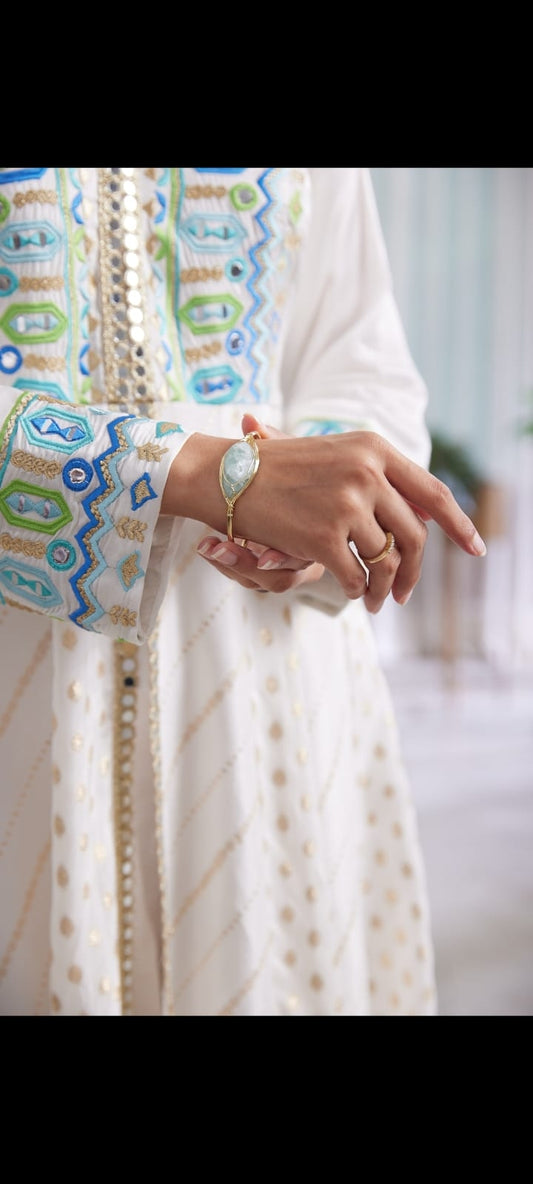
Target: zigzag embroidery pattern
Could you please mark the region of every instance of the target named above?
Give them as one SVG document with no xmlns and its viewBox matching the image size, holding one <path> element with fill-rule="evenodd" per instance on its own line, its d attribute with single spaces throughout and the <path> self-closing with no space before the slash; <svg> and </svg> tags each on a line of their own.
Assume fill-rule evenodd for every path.
<svg viewBox="0 0 533 1184">
<path fill-rule="evenodd" d="M 124 489 L 123 485 L 117 473 L 117 463 L 126 453 L 134 451 L 134 445 L 121 424 L 136 417 L 125 414 L 106 425 L 112 443 L 109 449 L 94 461 L 94 468 L 100 479 L 100 485 L 81 502 L 89 523 L 77 532 L 76 540 L 87 561 L 69 580 L 80 607 L 69 614 L 73 622 L 83 628 L 94 631 L 94 624 L 106 611 L 98 603 L 91 591 L 91 586 L 99 575 L 108 565 L 100 550 L 98 541 L 115 526 L 108 513 L 108 508 Z"/>
</svg>

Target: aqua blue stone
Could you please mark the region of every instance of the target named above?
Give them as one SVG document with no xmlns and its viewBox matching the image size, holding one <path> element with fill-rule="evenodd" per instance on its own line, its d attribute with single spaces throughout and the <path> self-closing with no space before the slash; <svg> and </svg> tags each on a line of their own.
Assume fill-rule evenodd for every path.
<svg viewBox="0 0 533 1184">
<path fill-rule="evenodd" d="M 242 491 L 253 472 L 255 457 L 253 449 L 246 441 L 239 441 L 230 447 L 225 455 L 222 470 L 221 481 L 225 496 L 232 498 Z"/>
</svg>

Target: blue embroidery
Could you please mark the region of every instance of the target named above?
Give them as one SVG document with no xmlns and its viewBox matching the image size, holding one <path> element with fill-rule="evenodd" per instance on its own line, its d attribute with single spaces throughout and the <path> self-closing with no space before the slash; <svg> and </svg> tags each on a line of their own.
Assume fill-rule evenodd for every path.
<svg viewBox="0 0 533 1184">
<path fill-rule="evenodd" d="M 91 465 L 83 458 L 73 458 L 64 465 L 62 472 L 63 481 L 68 488 L 74 491 L 81 491 L 87 488 L 93 477 L 93 470 Z"/>
<path fill-rule="evenodd" d="M 236 356 L 242 353 L 245 347 L 245 339 L 243 333 L 239 330 L 236 329 L 229 333 L 226 342 L 226 350 L 232 355 Z"/>
<path fill-rule="evenodd" d="M 348 430 L 353 430 L 353 425 L 347 424 L 340 421 L 324 419 L 308 419 L 300 422 L 301 435 L 312 436 L 332 434 L 340 434 Z"/>
<path fill-rule="evenodd" d="M 39 178 L 46 172 L 46 168 L 21 168 L 23 169 L 0 170 L 0 184 L 4 184 L 12 182 L 19 182 Z"/>
<path fill-rule="evenodd" d="M 103 616 L 105 611 L 98 603 L 92 593 L 91 586 L 97 576 L 109 566 L 100 550 L 99 539 L 114 527 L 107 509 L 125 488 L 117 473 L 117 463 L 129 452 L 133 451 L 133 444 L 120 425 L 134 417 L 124 414 L 106 425 L 111 442 L 110 447 L 94 461 L 94 467 L 99 480 L 98 486 L 82 500 L 82 506 L 87 518 L 87 524 L 82 526 L 75 537 L 85 560 L 83 564 L 70 578 L 70 583 L 79 606 L 68 615 L 74 623 L 87 630 L 94 631 L 94 624 L 88 621 L 90 615 L 94 623 Z"/>
<path fill-rule="evenodd" d="M 21 424 L 26 436 L 31 443 L 40 447 L 47 447 L 57 451 L 71 453 L 82 444 L 87 444 L 93 440 L 94 434 L 91 426 L 84 416 L 69 408 L 64 411 L 55 407 L 45 405 L 41 413 L 37 415 L 27 412 L 21 416 Z"/>
<path fill-rule="evenodd" d="M 159 420 L 156 425 L 156 437 L 162 437 L 175 432 L 183 433 L 184 430 L 181 425 Z"/>
<path fill-rule="evenodd" d="M 42 608 L 43 604 L 47 607 L 56 606 L 62 603 L 62 598 L 47 574 L 31 566 L 6 557 L 0 561 L 0 581 L 8 592 L 14 593 L 33 604 Z"/>
<path fill-rule="evenodd" d="M 68 401 L 67 397 L 58 385 L 55 383 L 42 380 L 31 379 L 31 381 L 19 376 L 12 385 L 20 389 L 34 391 L 42 391 L 54 397 L 64 401 Z"/>
<path fill-rule="evenodd" d="M 16 224 L 16 228 L 9 225 L 0 233 L 0 255 L 8 262 L 14 260 L 26 262 L 30 260 L 50 260 L 61 246 L 61 237 L 58 231 L 46 221 L 41 222 L 21 222 Z"/>
<path fill-rule="evenodd" d="M 90 372 L 88 364 L 85 359 L 88 358 L 90 348 L 90 344 L 85 344 L 82 348 L 79 353 L 79 357 L 78 362 L 81 373 L 85 376 L 89 376 Z"/>
<path fill-rule="evenodd" d="M 20 480 L 13 480 L 0 493 L 0 510 L 8 522 L 13 525 L 46 533 L 54 534 L 71 520 L 72 516 L 61 493 L 52 490 L 44 497 L 40 488 Z"/>
<path fill-rule="evenodd" d="M 124 589 L 127 592 L 139 578 L 144 577 L 145 573 L 140 564 L 141 555 L 140 551 L 135 551 L 120 562 L 117 567 L 117 573 Z"/>
<path fill-rule="evenodd" d="M 11 295 L 18 286 L 18 279 L 8 268 L 0 267 L 0 297 L 5 297 Z"/>
<path fill-rule="evenodd" d="M 199 403 L 219 404 L 229 402 L 233 399 L 243 380 L 229 365 L 222 365 L 198 370 L 188 382 L 187 387 L 194 400 Z"/>
<path fill-rule="evenodd" d="M 258 253 L 264 248 L 270 237 L 270 230 L 263 220 L 264 216 L 272 203 L 272 198 L 265 187 L 265 182 L 268 176 L 273 170 L 268 167 L 257 181 L 263 191 L 266 200 L 264 205 L 257 212 L 255 216 L 263 232 L 263 237 L 250 248 L 250 255 L 254 270 L 246 285 L 253 300 L 252 306 L 244 318 L 244 323 L 250 331 L 250 342 L 246 355 L 252 367 L 252 374 L 250 382 L 250 391 L 259 402 L 262 396 L 255 384 L 255 380 L 259 372 L 259 365 L 253 353 L 254 346 L 258 339 L 258 334 L 253 323 L 256 314 L 260 310 L 263 300 L 256 290 L 256 282 L 261 278 L 262 270 L 257 258 Z"/>
<path fill-rule="evenodd" d="M 0 348 L 0 370 L 7 374 L 15 373 L 19 369 L 22 364 L 22 356 L 19 350 L 15 346 L 7 345 Z"/>
<path fill-rule="evenodd" d="M 76 557 L 76 552 L 73 544 L 69 541 L 62 539 L 58 539 L 49 543 L 46 552 L 46 557 L 51 566 L 57 570 L 64 571 L 69 570 L 74 564 Z"/>
<path fill-rule="evenodd" d="M 57 341 L 67 327 L 67 317 L 53 304 L 49 302 L 34 303 L 24 303 L 10 305 L 0 319 L 0 326 L 11 341 L 24 344 L 41 343 L 49 343 Z"/>
<path fill-rule="evenodd" d="M 227 277 L 233 282 L 237 282 L 245 279 L 249 271 L 249 266 L 245 259 L 239 256 L 236 256 L 227 262 L 224 269 Z"/>
<path fill-rule="evenodd" d="M 147 501 L 157 497 L 156 493 L 153 489 L 151 485 L 150 475 L 146 472 L 134 482 L 131 487 L 131 499 L 132 509 L 135 510 L 139 508 Z"/>
<path fill-rule="evenodd" d="M 230 214 L 222 214 L 196 213 L 186 218 L 179 229 L 179 233 L 191 247 L 199 251 L 208 251 L 213 253 L 233 251 L 236 244 L 245 237 L 245 230 L 237 218 Z"/>
<path fill-rule="evenodd" d="M 211 172 L 218 173 L 227 173 L 232 174 L 241 173 L 246 171 L 246 168 L 196 168 L 195 171 L 201 173 L 207 173 Z"/>
<path fill-rule="evenodd" d="M 219 295 L 213 294 L 202 296 L 193 296 L 183 307 L 178 310 L 178 317 L 187 323 L 192 332 L 197 335 L 209 333 L 222 332 L 226 329 L 233 327 L 244 307 L 233 295 L 223 293 Z"/>
</svg>

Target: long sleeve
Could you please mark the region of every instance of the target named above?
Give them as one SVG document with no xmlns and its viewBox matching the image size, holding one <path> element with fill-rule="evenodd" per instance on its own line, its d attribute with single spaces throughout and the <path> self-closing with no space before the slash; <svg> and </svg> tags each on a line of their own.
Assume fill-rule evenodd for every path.
<svg viewBox="0 0 533 1184">
<path fill-rule="evenodd" d="M 426 467 L 429 461 L 430 440 L 424 418 L 427 401 L 427 389 L 413 362 L 395 301 L 391 273 L 368 169 L 311 169 L 311 221 L 299 262 L 296 289 L 286 340 L 282 376 L 286 413 L 284 429 L 298 435 L 365 428 L 380 433 L 409 458 Z"/>
<path fill-rule="evenodd" d="M 141 644 L 153 630 L 183 522 L 160 514 L 161 498 L 172 462 L 188 436 L 178 424 L 68 403 L 30 390 L 21 394 L 8 387 L 0 387 L 0 600 L 63 620 L 68 620 L 86 630 Z"/>
</svg>

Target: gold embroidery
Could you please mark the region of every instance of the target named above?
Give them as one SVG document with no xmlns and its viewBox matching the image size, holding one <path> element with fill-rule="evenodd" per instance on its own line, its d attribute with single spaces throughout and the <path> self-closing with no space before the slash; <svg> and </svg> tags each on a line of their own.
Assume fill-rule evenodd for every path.
<svg viewBox="0 0 533 1184">
<path fill-rule="evenodd" d="M 98 216 L 102 321 L 102 340 L 107 402 L 134 406 L 137 412 L 153 403 L 156 398 L 151 363 L 146 346 L 148 334 L 148 320 L 144 301 L 142 260 L 139 252 L 130 252 L 128 247 L 129 235 L 142 236 L 141 209 L 134 168 L 99 168 L 98 173 Z"/>
<path fill-rule="evenodd" d="M 9 724 L 19 702 L 23 695 L 25 690 L 32 680 L 38 666 L 42 662 L 46 656 L 50 647 L 51 639 L 51 629 L 49 629 L 37 646 L 27 666 L 17 684 L 10 701 L 5 711 L 0 719 L 0 737 L 4 734 Z"/>
<path fill-rule="evenodd" d="M 137 446 L 137 452 L 139 459 L 143 460 L 159 462 L 163 454 L 167 453 L 170 450 L 166 447 L 162 448 L 159 444 L 152 442 L 147 442 L 147 443 Z"/>
<path fill-rule="evenodd" d="M 232 919 L 215 940 L 203 956 L 187 976 L 180 984 L 174 998 L 174 1004 L 198 974 L 205 966 L 216 950 L 230 933 L 235 930 L 242 921 L 243 917 L 259 894 L 259 888 L 256 888 L 252 895 L 247 901 L 241 910 L 234 915 Z"/>
<path fill-rule="evenodd" d="M 175 751 L 172 764 L 174 766 L 186 745 L 209 716 L 214 709 L 222 700 L 224 696 L 231 688 L 243 664 L 244 656 L 242 656 L 240 661 L 234 669 L 216 690 L 207 702 L 203 710 L 188 726 L 180 739 Z"/>
<path fill-rule="evenodd" d="M 7 824 L 6 829 L 0 847 L 0 856 L 3 854 L 9 844 L 17 819 L 20 817 L 21 811 L 38 769 L 50 747 L 51 742 L 48 737 L 44 742 L 29 771 L 28 776 L 18 798 Z"/>
<path fill-rule="evenodd" d="M 3 465 L 7 455 L 10 441 L 13 434 L 16 429 L 18 418 L 35 396 L 33 392 L 29 391 L 20 397 L 6 422 L 0 445 L 0 469 Z"/>
<path fill-rule="evenodd" d="M 185 197 L 190 199 L 213 198 L 221 198 L 225 196 L 227 192 L 226 186 L 220 185 L 214 185 L 210 184 L 202 185 L 198 184 L 185 187 Z"/>
<path fill-rule="evenodd" d="M 168 899 L 164 868 L 162 800 L 163 796 L 161 762 L 159 697 L 158 679 L 159 675 L 158 665 L 159 619 L 155 629 L 148 640 L 149 670 L 149 696 L 150 700 L 149 723 L 149 738 L 154 788 L 156 848 L 160 898 L 162 991 L 168 1015 L 173 1015 L 174 1009 L 171 988 L 171 971 L 169 945 L 167 935 L 169 927 L 168 912 Z"/>
<path fill-rule="evenodd" d="M 21 938 L 37 889 L 38 883 L 50 853 L 51 844 L 49 839 L 37 860 L 34 873 L 25 895 L 22 909 L 0 964 L 0 981 L 4 978 L 13 955 Z"/>
<path fill-rule="evenodd" d="M 226 1016 L 231 1014 L 253 986 L 260 974 L 264 966 L 272 940 L 272 934 L 268 939 L 261 959 L 256 969 L 250 976 L 243 986 L 232 998 L 223 1009 L 218 1012 L 218 1016 Z"/>
<path fill-rule="evenodd" d="M 209 280 L 220 281 L 223 277 L 223 270 L 219 267 L 194 267 L 187 269 L 183 269 L 180 273 L 180 280 L 183 284 L 190 283 L 205 282 Z"/>
<path fill-rule="evenodd" d="M 133 1015 L 133 988 L 131 970 L 133 951 L 133 911 L 134 903 L 132 887 L 133 879 L 132 867 L 133 823 L 131 788 L 131 768 L 133 763 L 136 728 L 138 669 L 138 649 L 132 643 L 120 642 L 114 648 L 114 700 L 113 785 L 117 882 L 118 926 L 121 1008 L 123 1014 Z M 100 861 L 106 855 L 95 848 L 95 856 Z M 122 702 L 127 689 L 127 704 Z"/>
<path fill-rule="evenodd" d="M 109 611 L 109 615 L 115 625 L 121 624 L 126 627 L 135 627 L 137 620 L 137 613 L 131 610 L 129 610 L 120 605 L 114 605 Z"/>
<path fill-rule="evenodd" d="M 333 957 L 333 965 L 338 966 L 346 948 L 347 943 L 358 913 L 357 903 L 351 911 L 346 930 L 341 939 Z"/>
<path fill-rule="evenodd" d="M 34 1006 L 33 1013 L 34 1016 L 43 1016 L 49 1014 L 47 1003 L 49 991 L 49 974 L 52 961 L 52 952 L 50 949 L 47 954 L 43 971 L 41 975 L 38 991 Z"/>
<path fill-rule="evenodd" d="M 121 567 L 121 572 L 124 583 L 128 589 L 139 575 L 138 559 L 136 554 L 132 554 L 124 561 Z"/>
<path fill-rule="evenodd" d="M 44 276 L 40 277 L 34 276 L 21 276 L 19 282 L 19 287 L 22 292 L 35 291 L 39 291 L 62 290 L 64 286 L 63 276 Z"/>
<path fill-rule="evenodd" d="M 208 358 L 219 353 L 222 348 L 220 342 L 214 341 L 215 342 L 204 343 L 202 346 L 189 348 L 185 350 L 185 358 L 188 364 L 192 364 Z"/>
<path fill-rule="evenodd" d="M 150 491 L 149 486 L 146 480 L 141 479 L 135 484 L 134 494 L 137 504 L 141 504 L 146 498 L 150 497 Z"/>
<path fill-rule="evenodd" d="M 41 371 L 49 371 L 53 372 L 66 370 L 66 360 L 61 357 L 46 357 L 34 354 L 28 354 L 25 358 L 25 364 L 28 369 L 37 369 Z"/>
<path fill-rule="evenodd" d="M 242 841 L 246 833 L 249 829 L 257 812 L 259 802 L 257 797 L 249 814 L 239 829 L 230 837 L 219 851 L 195 888 L 188 894 L 172 922 L 166 935 L 173 938 L 180 923 L 187 912 L 203 893 L 210 882 L 219 871 L 227 859 Z"/>
<path fill-rule="evenodd" d="M 22 539 L 17 536 L 11 536 L 7 532 L 3 532 L 0 536 L 0 546 L 3 550 L 36 558 L 43 558 L 46 551 L 46 545 L 40 541 L 27 539 Z"/>
<path fill-rule="evenodd" d="M 226 774 L 230 771 L 243 749 L 241 748 L 230 757 L 218 771 L 202 794 L 192 806 L 180 825 L 177 831 L 174 839 L 173 848 L 175 848 L 179 839 L 183 834 L 191 821 L 198 811 L 205 803 L 210 795 L 216 787 L 223 779 Z"/>
<path fill-rule="evenodd" d="M 42 189 L 36 190 L 31 189 L 24 192 L 17 192 L 14 196 L 13 203 L 17 208 L 21 208 L 25 205 L 31 203 L 51 204 L 53 205 L 57 204 L 57 192 L 54 190 L 46 190 Z"/>
<path fill-rule="evenodd" d="M 133 540 L 144 541 L 144 533 L 148 525 L 147 523 L 131 519 L 127 517 L 123 517 L 116 523 L 115 528 L 120 538 L 127 538 Z"/>
<path fill-rule="evenodd" d="M 11 462 L 15 466 L 40 476 L 45 476 L 50 479 L 54 478 L 61 472 L 62 466 L 59 462 L 45 459 L 25 452 L 23 450 L 17 449 L 12 453 Z"/>
</svg>

